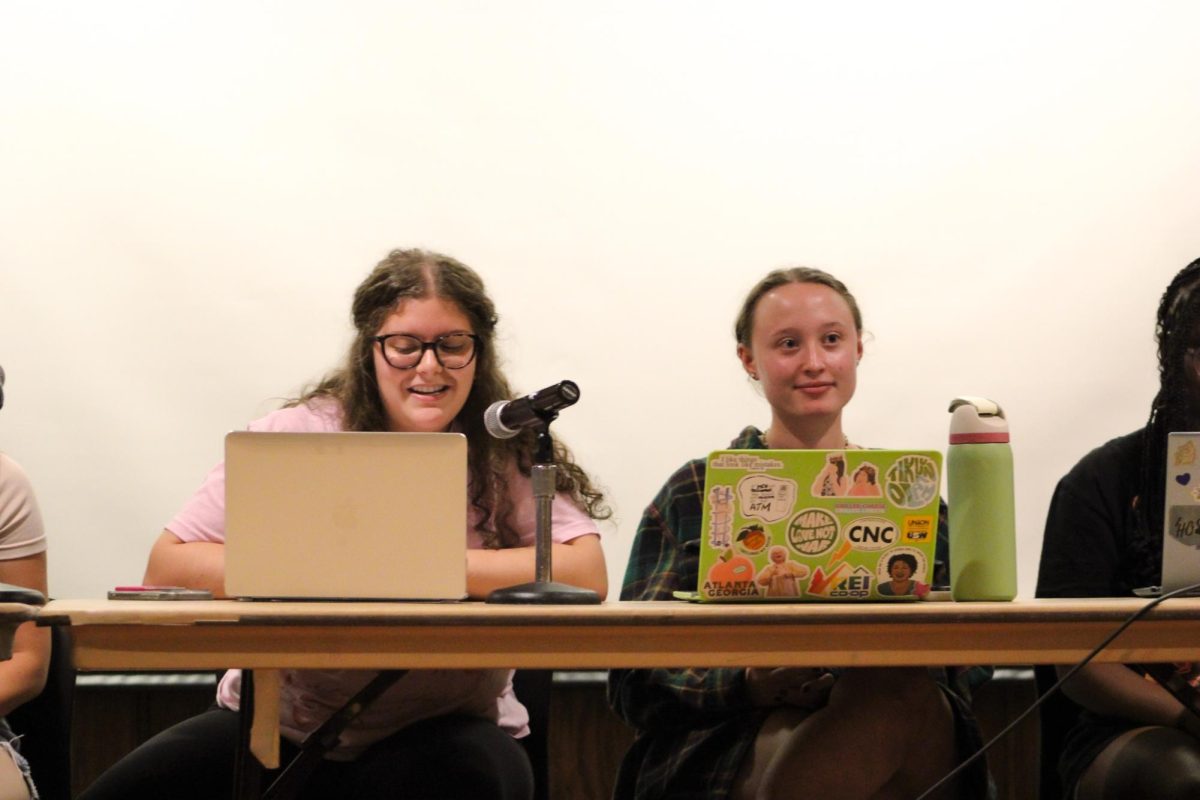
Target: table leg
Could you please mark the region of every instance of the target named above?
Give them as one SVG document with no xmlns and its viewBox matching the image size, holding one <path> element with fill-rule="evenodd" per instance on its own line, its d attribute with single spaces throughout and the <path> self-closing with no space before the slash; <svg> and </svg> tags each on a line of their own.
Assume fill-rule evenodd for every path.
<svg viewBox="0 0 1200 800">
<path fill-rule="evenodd" d="M 250 738 L 250 751 L 264 768 L 273 769 L 280 767 L 280 730 L 279 726 L 281 673 L 278 669 L 259 669 L 254 671 L 254 704 L 252 715 Z"/>
</svg>

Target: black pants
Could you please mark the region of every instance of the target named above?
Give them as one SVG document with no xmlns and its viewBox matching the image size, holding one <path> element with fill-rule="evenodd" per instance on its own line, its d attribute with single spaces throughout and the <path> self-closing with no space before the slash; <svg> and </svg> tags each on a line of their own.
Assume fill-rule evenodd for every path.
<svg viewBox="0 0 1200 800">
<path fill-rule="evenodd" d="M 298 796 L 304 800 L 344 798 L 348 800 L 431 800 L 470 798 L 482 800 L 530 800 L 533 794 L 533 777 L 529 761 L 521 745 L 494 723 L 473 717 L 444 716 L 414 724 L 373 745 L 353 762 L 322 761 Z M 80 796 L 79 800 L 224 800 L 231 797 L 233 762 L 239 742 L 238 713 L 216 707 L 156 735 L 108 770 Z M 281 763 L 286 764 L 298 748 L 285 740 L 281 742 Z M 278 771 L 267 771 L 264 785 L 274 778 Z"/>
</svg>

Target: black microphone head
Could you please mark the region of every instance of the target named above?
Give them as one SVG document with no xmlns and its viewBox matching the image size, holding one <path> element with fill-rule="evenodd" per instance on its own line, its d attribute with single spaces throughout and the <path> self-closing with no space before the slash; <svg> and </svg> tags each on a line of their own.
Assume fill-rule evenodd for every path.
<svg viewBox="0 0 1200 800">
<path fill-rule="evenodd" d="M 580 397 L 580 390 L 575 382 L 568 380 L 564 380 L 559 385 L 559 391 L 566 405 L 572 405 L 578 401 Z"/>
<path fill-rule="evenodd" d="M 568 380 L 563 380 L 556 384 L 537 391 L 525 398 L 533 409 L 543 412 L 561 410 L 574 404 L 580 399 L 580 390 L 575 382 Z"/>
<path fill-rule="evenodd" d="M 512 429 L 504 425 L 500 418 L 502 412 L 509 401 L 501 401 L 493 402 L 485 411 L 484 418 L 485 428 L 490 435 L 499 439 L 508 439 L 517 436 L 520 429 Z"/>
<path fill-rule="evenodd" d="M 516 436 L 521 430 L 534 426 L 546 426 L 556 418 L 558 411 L 574 404 L 580 397 L 579 387 L 568 379 L 518 399 L 497 401 L 487 408 L 484 415 L 485 428 L 494 438 L 507 439 Z"/>
</svg>

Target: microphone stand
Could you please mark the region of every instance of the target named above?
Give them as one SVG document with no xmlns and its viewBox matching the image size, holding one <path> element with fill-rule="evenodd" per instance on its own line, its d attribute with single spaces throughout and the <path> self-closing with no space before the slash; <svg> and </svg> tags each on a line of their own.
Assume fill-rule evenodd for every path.
<svg viewBox="0 0 1200 800">
<path fill-rule="evenodd" d="M 533 582 L 493 590 L 485 600 L 489 603 L 514 604 L 601 604 L 601 597 L 592 590 L 552 581 L 552 540 L 551 535 L 552 503 L 556 493 L 556 466 L 553 462 L 552 439 L 549 432 L 549 424 L 558 417 L 557 411 L 537 412 L 541 421 L 537 428 L 537 445 L 534 462 L 531 468 L 531 481 L 536 507 L 535 578 Z"/>
</svg>

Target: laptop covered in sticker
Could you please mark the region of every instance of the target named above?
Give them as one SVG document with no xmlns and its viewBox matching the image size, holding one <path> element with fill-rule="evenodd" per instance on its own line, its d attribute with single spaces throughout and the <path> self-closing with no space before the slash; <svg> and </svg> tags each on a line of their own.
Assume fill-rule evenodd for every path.
<svg viewBox="0 0 1200 800">
<path fill-rule="evenodd" d="M 459 600 L 466 596 L 467 447 L 464 435 L 453 433 L 325 432 L 235 432 L 225 436 L 226 502 L 225 570 L 227 595 L 244 599 L 395 600 Z"/>
<path fill-rule="evenodd" d="M 715 602 L 891 601 L 920 599 L 928 593 L 933 574 L 939 515 L 942 453 L 930 450 L 846 450 L 719 450 L 708 455 L 704 493 L 698 590 L 699 600 Z"/>
<path fill-rule="evenodd" d="M 1171 592 L 1200 583 L 1200 432 L 1169 432 L 1167 443 L 1164 500 L 1161 592 Z"/>
</svg>

